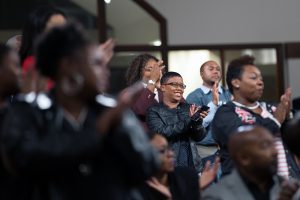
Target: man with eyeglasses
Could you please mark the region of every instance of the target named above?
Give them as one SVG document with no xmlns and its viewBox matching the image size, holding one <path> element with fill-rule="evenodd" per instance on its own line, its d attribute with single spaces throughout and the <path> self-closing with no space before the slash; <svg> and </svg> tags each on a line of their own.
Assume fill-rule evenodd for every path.
<svg viewBox="0 0 300 200">
<path fill-rule="evenodd" d="M 183 93 L 186 86 L 184 84 L 181 75 L 175 72 L 166 72 L 161 79 L 161 89 L 163 96 L 163 101 L 156 105 L 151 106 L 148 110 L 146 120 L 148 126 L 151 131 L 159 133 L 166 137 L 169 142 L 174 153 L 175 162 L 175 166 L 183 166 L 188 167 L 200 172 L 203 167 L 203 165 L 194 142 L 196 141 L 200 141 L 205 137 L 206 133 L 202 125 L 202 119 L 207 116 L 208 112 L 206 111 L 201 111 L 201 109 L 195 105 L 187 104 L 183 99 Z"/>
</svg>

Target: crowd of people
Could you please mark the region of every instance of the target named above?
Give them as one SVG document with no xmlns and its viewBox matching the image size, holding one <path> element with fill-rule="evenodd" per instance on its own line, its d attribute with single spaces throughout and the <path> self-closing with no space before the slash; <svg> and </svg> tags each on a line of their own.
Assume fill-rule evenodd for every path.
<svg viewBox="0 0 300 200">
<path fill-rule="evenodd" d="M 96 44 L 91 41 L 81 25 L 69 19 L 63 12 L 53 6 L 41 6 L 31 13 L 21 36 L 13 37 L 5 44 L 0 45 L 0 199 L 14 200 L 18 199 L 31 200 L 107 199 L 118 200 L 176 200 L 217 199 L 232 200 L 236 199 L 277 200 L 300 199 L 300 113 L 291 114 L 291 89 L 288 87 L 275 106 L 261 101 L 264 88 L 263 76 L 254 63 L 254 57 L 247 55 L 235 59 L 230 62 L 226 74 L 227 89 L 219 84 L 222 77 L 221 66 L 211 59 L 200 66 L 200 75 L 203 83 L 184 99 L 183 94 L 186 86 L 180 73 L 165 70 L 164 62 L 149 54 L 141 54 L 134 58 L 125 75 L 128 86 L 114 98 L 106 94 L 109 83 L 109 62 L 113 55 L 114 40 L 110 39 L 102 44 Z"/>
</svg>

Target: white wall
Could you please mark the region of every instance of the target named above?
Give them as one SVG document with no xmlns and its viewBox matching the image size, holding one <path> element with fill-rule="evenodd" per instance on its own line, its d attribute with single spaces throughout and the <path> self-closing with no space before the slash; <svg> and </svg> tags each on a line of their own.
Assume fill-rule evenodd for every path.
<svg viewBox="0 0 300 200">
<path fill-rule="evenodd" d="M 145 0 L 162 14 L 167 20 L 169 45 L 220 44 L 255 43 L 273 43 L 296 42 L 300 41 L 300 0 Z M 300 59 L 291 59 L 286 62 L 284 69 L 284 87 L 292 86 L 293 91 L 293 97 L 300 96 L 300 78 Z"/>
<path fill-rule="evenodd" d="M 289 85 L 292 89 L 292 94 L 293 98 L 298 97 L 300 97 L 300 87 L 299 89 L 300 83 L 300 77 L 299 79 L 300 73 L 300 59 L 288 59 L 287 63 L 288 67 L 288 76 L 289 82 L 288 87 Z"/>
<path fill-rule="evenodd" d="M 169 44 L 173 45 L 180 44 L 210 44 L 243 43 L 262 43 L 275 42 L 300 41 L 300 0 L 145 0 L 160 12 L 167 19 L 168 25 L 168 32 Z"/>
</svg>

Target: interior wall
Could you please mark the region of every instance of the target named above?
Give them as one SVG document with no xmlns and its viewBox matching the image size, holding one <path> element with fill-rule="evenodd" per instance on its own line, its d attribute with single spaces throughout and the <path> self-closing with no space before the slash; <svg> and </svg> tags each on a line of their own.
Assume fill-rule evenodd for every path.
<svg viewBox="0 0 300 200">
<path fill-rule="evenodd" d="M 300 90 L 299 85 L 300 87 L 300 81 L 299 77 L 300 73 L 300 58 L 291 58 L 287 60 L 287 64 L 288 78 L 288 86 L 292 88 L 292 96 L 293 98 L 300 97 Z"/>
<path fill-rule="evenodd" d="M 295 41 L 300 41 L 300 11 L 299 13 L 300 4 L 299 0 L 245 0 L 145 0 L 162 14 L 167 19 L 168 25 L 168 37 L 170 45 L 191 44 L 205 44 L 250 43 L 265 43 Z"/>
</svg>

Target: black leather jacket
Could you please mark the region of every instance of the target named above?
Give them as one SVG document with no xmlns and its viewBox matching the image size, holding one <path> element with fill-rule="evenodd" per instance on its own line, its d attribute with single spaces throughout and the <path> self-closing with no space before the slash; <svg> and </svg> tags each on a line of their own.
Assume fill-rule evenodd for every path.
<svg viewBox="0 0 300 200">
<path fill-rule="evenodd" d="M 170 109 L 162 103 L 160 103 L 149 108 L 147 115 L 147 124 L 150 130 L 157 133 L 161 134 L 165 136 L 169 142 L 174 152 L 176 163 L 178 166 L 178 160 L 183 159 L 179 156 L 182 155 L 180 151 L 185 151 L 185 147 L 189 147 L 188 151 L 192 152 L 193 165 L 197 172 L 200 172 L 203 166 L 195 144 L 194 142 L 198 142 L 202 140 L 206 135 L 205 129 L 202 126 L 202 121 L 193 121 L 189 116 L 189 112 L 190 104 L 184 103 L 186 102 L 181 102 L 176 109 Z"/>
<path fill-rule="evenodd" d="M 22 196 L 27 199 L 124 199 L 128 194 L 131 187 L 142 182 L 152 175 L 157 168 L 159 163 L 157 155 L 150 145 L 142 128 L 133 114 L 129 110 L 123 113 L 123 117 L 119 126 L 114 128 L 105 138 L 97 132 L 95 127 L 97 118 L 104 110 L 108 108 L 95 101 L 87 110 L 86 118 L 80 126 L 74 126 L 66 117 L 62 108 L 55 104 L 54 99 L 42 94 L 29 98 L 27 95 L 13 105 L 8 114 L 3 126 L 2 144 L 7 166 L 12 173 L 17 177 L 18 181 L 24 183 L 23 191 L 15 191 L 18 192 L 23 192 Z"/>
</svg>

